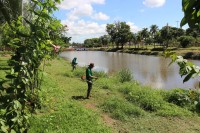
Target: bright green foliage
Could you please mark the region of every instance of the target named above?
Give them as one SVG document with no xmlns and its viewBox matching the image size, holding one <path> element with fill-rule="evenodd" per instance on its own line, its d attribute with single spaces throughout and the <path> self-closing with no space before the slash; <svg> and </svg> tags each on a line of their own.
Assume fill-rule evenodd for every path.
<svg viewBox="0 0 200 133">
<path fill-rule="evenodd" d="M 39 102 L 38 95 L 40 89 L 41 81 L 42 76 L 39 75 L 40 67 L 43 61 L 50 59 L 55 56 L 56 49 L 53 53 L 53 43 L 52 39 L 57 40 L 60 36 L 61 29 L 63 28 L 59 21 L 56 20 L 51 17 L 51 13 L 56 9 L 56 3 L 61 1 L 59 0 L 45 0 L 41 1 L 31 0 L 31 6 L 30 4 L 29 14 L 32 16 L 30 20 L 29 17 L 24 18 L 23 16 L 18 17 L 18 19 L 12 21 L 9 25 L 9 31 L 6 35 L 9 47 L 11 47 L 14 51 L 14 53 L 9 61 L 9 66 L 11 67 L 11 71 L 6 76 L 9 86 L 5 87 L 2 85 L 6 82 L 2 81 L 0 85 L 1 93 L 1 104 L 3 115 L 1 122 L 1 127 L 4 132 L 27 132 L 29 126 L 29 122 L 30 112 L 35 110 L 38 106 Z"/>
<path fill-rule="evenodd" d="M 194 111 L 199 112 L 200 106 L 199 107 L 200 103 L 199 98 L 200 94 L 199 90 L 187 90 L 179 89 L 176 89 L 169 91 L 167 97 L 166 95 L 166 100 L 171 103 L 178 105 L 178 106 L 186 108 L 192 111 Z"/>
<path fill-rule="evenodd" d="M 166 57 L 171 57 L 172 60 L 170 64 L 175 62 L 179 65 L 180 69 L 179 68 L 179 73 L 181 76 L 185 76 L 183 82 L 185 82 L 192 78 L 199 77 L 200 75 L 200 67 L 195 65 L 191 62 L 189 62 L 181 56 L 177 56 L 176 54 L 167 52 L 165 53 Z"/>
<path fill-rule="evenodd" d="M 118 78 L 121 83 L 131 81 L 133 78 L 130 70 L 128 69 L 123 69 L 119 71 L 117 77 L 118 75 Z"/>
<path fill-rule="evenodd" d="M 186 24 L 190 25 L 188 26 L 192 28 L 196 27 L 200 27 L 200 2 L 199 0 L 182 0 L 182 8 L 184 12 L 184 17 L 183 17 L 180 25 L 183 26 Z"/>
</svg>

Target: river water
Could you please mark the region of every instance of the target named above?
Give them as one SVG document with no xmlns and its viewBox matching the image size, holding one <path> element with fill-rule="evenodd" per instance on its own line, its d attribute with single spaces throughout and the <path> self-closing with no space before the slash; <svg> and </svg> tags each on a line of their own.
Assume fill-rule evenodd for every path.
<svg viewBox="0 0 200 133">
<path fill-rule="evenodd" d="M 140 82 L 141 84 L 150 86 L 154 88 L 163 89 L 169 89 L 178 88 L 191 89 L 198 88 L 198 85 L 200 80 L 199 76 L 198 78 L 191 79 L 183 84 L 183 76 L 181 79 L 181 77 L 178 72 L 179 72 L 179 68 L 177 64 L 175 63 L 169 66 L 171 59 L 167 59 L 163 57 L 141 55 L 122 53 L 113 52 L 91 51 L 66 51 L 68 52 L 63 52 L 59 55 L 71 61 L 74 57 L 77 57 L 77 61 L 79 66 L 85 66 L 92 62 L 93 63 L 95 64 L 94 70 L 99 71 L 104 71 L 109 73 L 116 72 L 123 68 L 127 68 L 132 72 L 134 79 Z M 200 61 L 194 60 L 188 60 L 194 63 L 196 65 L 200 66 Z"/>
</svg>

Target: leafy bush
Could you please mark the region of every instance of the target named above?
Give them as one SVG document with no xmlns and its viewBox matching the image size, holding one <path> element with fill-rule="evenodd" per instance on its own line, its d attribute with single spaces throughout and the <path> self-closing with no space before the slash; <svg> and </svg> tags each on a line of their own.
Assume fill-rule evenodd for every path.
<svg viewBox="0 0 200 133">
<path fill-rule="evenodd" d="M 187 90 L 179 89 L 176 89 L 169 91 L 167 95 L 166 96 L 166 101 L 177 105 L 181 107 L 183 107 L 188 109 L 192 111 L 200 112 L 200 101 L 199 96 L 200 98 L 200 94 L 199 90 Z"/>
<path fill-rule="evenodd" d="M 129 93 L 127 97 L 127 99 L 133 103 L 137 104 L 138 105 L 142 108 L 147 111 L 156 111 L 161 108 L 162 105 L 164 101 L 163 98 L 157 90 L 154 90 L 150 88 L 142 88 L 138 86 L 137 88 L 133 88 L 135 89 Z"/>
<path fill-rule="evenodd" d="M 127 82 L 132 80 L 133 78 L 130 70 L 128 69 L 123 69 L 119 71 L 117 75 L 118 78 L 121 83 Z"/>
<path fill-rule="evenodd" d="M 188 90 L 179 89 L 175 89 L 171 91 L 169 96 L 167 100 L 168 102 L 173 103 L 179 106 L 184 107 L 186 105 L 190 104 L 191 102 L 191 100 L 188 94 Z"/>
<path fill-rule="evenodd" d="M 187 46 L 195 41 L 194 37 L 190 36 L 181 36 L 178 40 L 180 41 L 180 45 L 184 48 L 188 47 Z"/>
<path fill-rule="evenodd" d="M 130 117 L 137 117 L 145 115 L 145 111 L 140 108 L 137 106 L 126 101 L 116 98 L 112 98 L 104 102 L 101 106 L 105 112 L 107 112 L 111 113 L 112 117 L 114 117 L 116 119 L 122 120 L 126 120 Z"/>
</svg>

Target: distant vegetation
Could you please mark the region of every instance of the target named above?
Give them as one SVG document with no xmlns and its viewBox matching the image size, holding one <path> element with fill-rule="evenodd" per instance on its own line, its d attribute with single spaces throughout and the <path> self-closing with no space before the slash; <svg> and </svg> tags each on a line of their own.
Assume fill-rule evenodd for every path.
<svg viewBox="0 0 200 133">
<path fill-rule="evenodd" d="M 107 47 L 112 46 L 117 48 L 126 46 L 138 48 L 144 48 L 151 45 L 155 48 L 159 46 L 163 47 L 163 49 L 167 49 L 169 47 L 185 48 L 188 47 L 199 47 L 200 45 L 200 29 L 197 27 L 189 28 L 185 29 L 174 27 L 167 25 L 160 29 L 159 30 L 157 25 L 152 25 L 148 28 L 144 28 L 140 31 L 137 33 L 132 33 L 130 30 L 130 26 L 124 22 L 117 22 L 113 24 L 107 24 L 106 30 L 108 34 L 97 38 L 86 39 L 82 45 L 82 46 L 90 48 L 91 47 Z M 77 46 L 79 45 L 73 44 L 71 44 Z"/>
</svg>

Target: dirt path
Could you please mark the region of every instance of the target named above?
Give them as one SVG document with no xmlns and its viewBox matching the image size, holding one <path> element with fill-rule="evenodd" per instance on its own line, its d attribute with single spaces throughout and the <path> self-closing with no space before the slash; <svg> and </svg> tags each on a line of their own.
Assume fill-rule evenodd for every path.
<svg viewBox="0 0 200 133">
<path fill-rule="evenodd" d="M 111 128 L 112 128 L 113 132 L 114 133 L 118 132 L 122 133 L 122 132 L 118 131 L 117 130 L 117 129 L 119 122 L 116 120 L 112 118 L 107 114 L 106 113 L 102 113 L 94 103 L 90 102 L 89 102 L 85 104 L 84 107 L 92 110 L 96 112 L 100 113 L 101 117 L 101 118 L 106 125 Z M 126 133 L 124 131 L 123 133 Z"/>
</svg>

